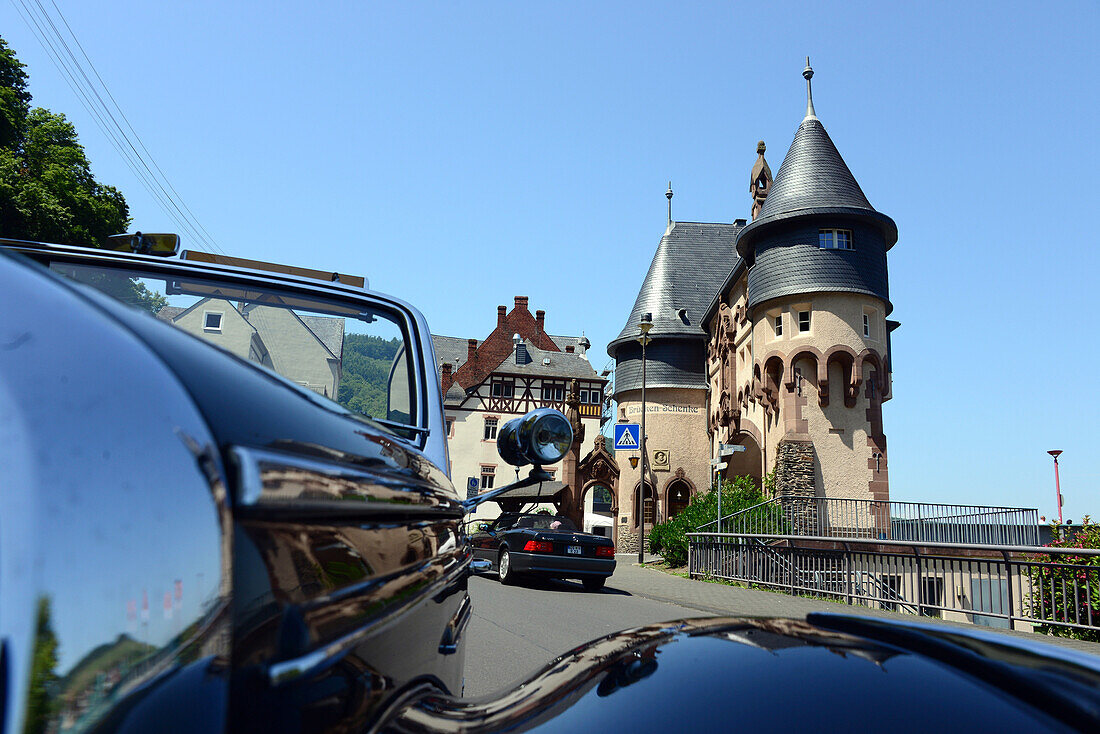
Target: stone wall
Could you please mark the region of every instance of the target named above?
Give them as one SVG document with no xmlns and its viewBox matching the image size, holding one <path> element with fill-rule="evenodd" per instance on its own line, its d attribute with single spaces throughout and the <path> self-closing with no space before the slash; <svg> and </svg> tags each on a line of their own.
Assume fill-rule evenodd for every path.
<svg viewBox="0 0 1100 734">
<path fill-rule="evenodd" d="M 615 549 L 616 553 L 638 553 L 638 534 L 621 528 L 619 530 Z"/>
<path fill-rule="evenodd" d="M 783 502 L 784 515 L 791 525 L 790 532 L 797 535 L 818 535 L 818 510 L 815 498 L 815 477 L 816 461 L 813 441 L 786 437 L 778 443 L 776 466 L 776 491 L 778 495 L 791 497 Z"/>
</svg>

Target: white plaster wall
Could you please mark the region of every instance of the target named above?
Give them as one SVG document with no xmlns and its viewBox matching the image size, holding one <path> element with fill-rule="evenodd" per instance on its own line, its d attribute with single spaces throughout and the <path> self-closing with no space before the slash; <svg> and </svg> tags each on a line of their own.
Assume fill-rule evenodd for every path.
<svg viewBox="0 0 1100 734">
<path fill-rule="evenodd" d="M 204 299 L 196 304 L 190 309 L 178 315 L 171 323 L 177 327 L 199 337 L 228 351 L 243 359 L 248 359 L 251 340 L 255 330 L 235 308 L 231 302 L 221 299 Z M 205 316 L 206 311 L 222 313 L 221 327 L 219 331 L 204 330 Z"/>
<path fill-rule="evenodd" d="M 774 352 L 784 358 L 806 346 L 813 347 L 823 355 L 835 345 L 847 346 L 857 355 L 867 348 L 874 349 L 882 358 L 886 357 L 884 302 L 864 294 L 823 293 L 791 296 L 766 303 L 755 309 L 752 335 L 753 351 L 761 365 Z M 865 384 L 874 368 L 864 365 L 864 383 L 860 387 L 855 406 L 849 409 L 844 403 L 844 392 L 848 377 L 837 363 L 829 369 L 829 406 L 819 407 L 816 383 L 816 366 L 809 360 L 799 363 L 804 377 L 803 392 L 807 399 L 802 411 L 818 460 L 817 493 L 832 497 L 870 498 L 868 485 L 873 473 L 867 462 L 873 450 L 866 445 L 869 429 L 866 412 L 870 402 L 865 393 Z M 767 419 L 761 406 L 751 404 L 743 417 L 766 431 L 766 462 L 769 472 L 773 469 L 778 444 L 785 434 L 784 401 L 781 397 L 779 413 Z M 797 334 L 797 310 L 807 304 L 812 312 L 810 333 Z M 777 312 L 784 317 L 784 334 L 775 339 L 771 319 Z M 872 314 L 871 337 L 863 337 L 863 313 Z M 780 389 L 786 396 L 786 386 L 781 384 Z M 737 381 L 744 383 L 740 373 Z"/>
<path fill-rule="evenodd" d="M 497 452 L 496 440 L 483 440 L 485 417 L 498 417 L 498 429 L 508 421 L 522 416 L 522 413 L 488 412 L 477 410 L 456 410 L 448 408 L 445 412 L 446 417 L 455 419 L 451 435 L 448 439 L 448 446 L 451 463 L 451 478 L 462 498 L 466 498 L 466 485 L 469 477 L 480 479 L 482 465 L 495 465 L 494 488 L 498 488 L 516 480 L 516 468 L 504 462 Z M 581 418 L 585 429 L 585 438 L 581 448 L 581 458 L 589 451 L 594 437 L 600 431 L 599 418 Z M 491 500 L 479 506 L 468 518 L 480 520 L 496 518 L 500 513 L 499 505 Z M 558 463 L 544 467 L 553 473 L 557 481 L 562 481 L 562 465 Z M 520 468 L 520 477 L 527 476 L 530 466 Z M 591 498 L 586 498 L 587 511 L 591 512 Z"/>
<path fill-rule="evenodd" d="M 667 485 L 675 476 L 677 467 L 684 467 L 686 477 L 695 487 L 697 492 L 705 492 L 710 486 L 710 445 L 707 438 L 707 421 L 706 390 L 655 388 L 646 390 L 646 428 L 648 453 L 651 461 L 656 450 L 670 451 L 670 472 L 654 472 L 660 499 L 661 520 L 665 519 L 664 494 Z M 620 470 L 617 526 L 623 528 L 621 517 L 628 517 L 626 527 L 633 530 L 633 489 L 641 480 L 641 461 L 636 469 L 631 468 L 629 461 L 631 455 L 640 457 L 640 452 L 615 451 Z M 624 408 L 629 422 L 640 423 L 641 413 L 640 390 L 622 392 L 619 397 L 620 414 Z"/>
</svg>

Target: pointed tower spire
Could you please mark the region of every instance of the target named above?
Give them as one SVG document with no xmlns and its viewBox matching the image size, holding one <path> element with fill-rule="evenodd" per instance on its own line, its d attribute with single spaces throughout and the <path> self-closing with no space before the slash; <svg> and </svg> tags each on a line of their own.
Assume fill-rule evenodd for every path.
<svg viewBox="0 0 1100 734">
<path fill-rule="evenodd" d="M 670 228 L 672 223 L 671 208 L 671 201 L 673 197 L 673 192 L 671 188 L 671 180 L 668 183 L 668 188 L 665 194 L 668 201 L 668 225 Z"/>
<path fill-rule="evenodd" d="M 807 82 L 807 105 L 806 114 L 804 119 L 817 119 L 812 99 L 811 80 L 814 74 L 814 72 L 810 65 L 810 60 L 808 56 L 806 58 L 806 66 L 802 73 Z"/>
</svg>

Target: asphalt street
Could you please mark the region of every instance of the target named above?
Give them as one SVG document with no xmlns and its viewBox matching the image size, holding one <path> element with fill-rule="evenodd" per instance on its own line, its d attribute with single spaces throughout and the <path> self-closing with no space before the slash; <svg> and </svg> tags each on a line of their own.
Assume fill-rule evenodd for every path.
<svg viewBox="0 0 1100 734">
<path fill-rule="evenodd" d="M 493 693 L 522 681 L 559 655 L 587 641 L 631 627 L 690 617 L 710 616 L 704 612 L 670 603 L 648 599 L 627 590 L 612 576 L 603 590 L 595 593 L 585 592 L 578 581 L 525 581 L 515 586 L 503 586 L 492 576 L 476 576 L 470 579 L 469 591 L 473 605 L 473 615 L 467 631 L 465 696 L 472 697 Z"/>
<path fill-rule="evenodd" d="M 885 617 L 912 621 L 915 617 L 885 611 L 720 584 L 694 581 L 635 565 L 632 558 L 620 554 L 616 571 L 602 591 L 588 594 L 577 581 L 526 581 L 516 586 L 501 586 L 492 575 L 471 577 L 469 589 L 474 611 L 467 631 L 465 696 L 470 697 L 486 695 L 514 686 L 562 654 L 590 640 L 631 627 L 687 618 L 714 616 L 758 616 L 800 618 L 813 611 Z M 1100 655 L 1100 644 L 1017 631 L 1004 631 L 1000 633 Z M 923 618 L 924 623 L 971 630 L 973 625 Z"/>
</svg>

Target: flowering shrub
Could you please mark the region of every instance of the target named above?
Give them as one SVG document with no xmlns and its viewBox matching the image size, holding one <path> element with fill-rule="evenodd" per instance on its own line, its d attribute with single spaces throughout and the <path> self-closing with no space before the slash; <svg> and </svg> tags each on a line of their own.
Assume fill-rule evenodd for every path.
<svg viewBox="0 0 1100 734">
<path fill-rule="evenodd" d="M 1100 642 L 1100 556 L 1042 554 L 1030 560 L 1053 566 L 1031 567 L 1030 616 L 1063 622 L 1089 625 L 1090 612 L 1094 629 L 1083 629 L 1037 624 L 1036 631 L 1051 635 Z M 1055 538 L 1047 547 L 1066 549 L 1100 549 L 1100 523 L 1092 522 L 1090 516 L 1085 516 L 1082 525 L 1077 527 L 1052 522 Z"/>
</svg>

